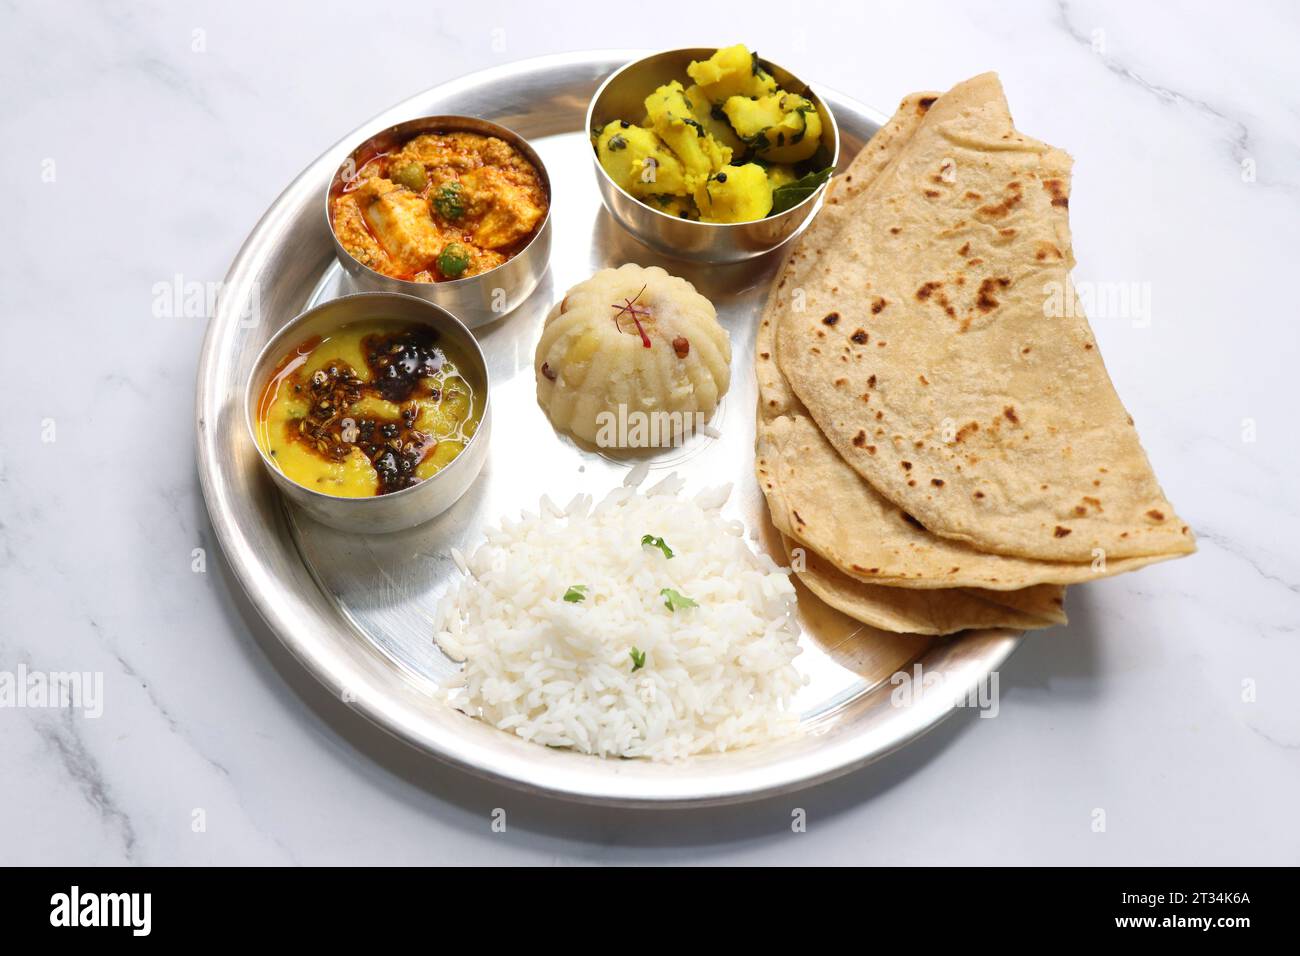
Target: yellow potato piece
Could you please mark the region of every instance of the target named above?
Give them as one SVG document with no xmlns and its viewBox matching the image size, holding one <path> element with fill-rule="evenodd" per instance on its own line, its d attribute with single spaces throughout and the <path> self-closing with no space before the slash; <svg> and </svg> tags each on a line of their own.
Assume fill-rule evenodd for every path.
<svg viewBox="0 0 1300 956">
<path fill-rule="evenodd" d="M 784 164 L 777 164 L 768 166 L 766 171 L 769 182 L 773 190 L 795 181 L 800 178 L 792 166 Z"/>
<path fill-rule="evenodd" d="M 710 175 L 729 163 L 733 154 L 730 149 L 719 144 L 695 118 L 680 82 L 674 80 L 656 90 L 646 98 L 645 105 L 649 122 L 654 131 L 680 161 L 684 170 L 686 186 L 691 190 Z"/>
<path fill-rule="evenodd" d="M 779 92 L 754 99 L 734 95 L 725 102 L 723 110 L 739 136 L 755 146 L 759 157 L 775 163 L 795 163 L 813 156 L 820 143 L 822 124 L 819 113 L 810 100 L 797 94 Z"/>
<path fill-rule="evenodd" d="M 618 186 L 634 196 L 643 197 L 660 194 L 675 195 L 689 195 L 681 162 L 652 130 L 612 120 L 598 133 L 596 145 L 598 158 L 602 166 Z"/>
<path fill-rule="evenodd" d="M 764 218 L 772 209 L 772 189 L 765 170 L 757 164 L 752 163 L 741 166 L 728 166 L 698 188 L 695 197 L 703 222 L 727 223 L 752 221 Z"/>
<path fill-rule="evenodd" d="M 712 103 L 702 89 L 697 85 L 693 85 L 685 90 L 685 97 L 695 120 L 722 146 L 729 148 L 732 152 L 732 158 L 742 153 L 746 146 L 732 128 L 720 106 Z"/>
<path fill-rule="evenodd" d="M 687 68 L 687 73 L 712 103 L 720 104 L 734 96 L 754 97 L 770 94 L 777 89 L 776 80 L 762 68 L 743 43 L 717 50 L 708 60 L 691 62 Z"/>
<path fill-rule="evenodd" d="M 692 197 L 658 195 L 646 197 L 646 201 L 650 206 L 667 215 L 677 218 L 695 220 L 699 219 L 699 212 Z"/>
</svg>

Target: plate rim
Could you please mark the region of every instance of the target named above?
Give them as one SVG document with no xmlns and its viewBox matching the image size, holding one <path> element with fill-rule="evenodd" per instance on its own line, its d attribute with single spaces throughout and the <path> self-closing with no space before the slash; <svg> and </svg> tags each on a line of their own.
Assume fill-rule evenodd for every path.
<svg viewBox="0 0 1300 956">
<path fill-rule="evenodd" d="M 232 260 L 205 333 L 197 364 L 195 405 L 196 459 L 205 508 L 216 540 L 248 602 L 290 655 L 332 694 L 381 729 L 423 753 L 482 778 L 526 792 L 591 804 L 635 808 L 663 808 L 733 804 L 794 792 L 842 776 L 897 751 L 939 725 L 957 708 L 954 696 L 925 698 L 906 709 L 910 720 L 880 745 L 870 746 L 871 734 L 858 735 L 856 747 L 843 743 L 820 752 L 820 759 L 786 761 L 789 770 L 775 775 L 770 772 L 778 763 L 727 773 L 708 786 L 674 787 L 670 775 L 648 791 L 643 785 L 652 778 L 611 772 L 601 778 L 603 786 L 578 786 L 568 779 L 543 781 L 474 759 L 477 747 L 461 740 L 456 747 L 417 729 L 376 679 L 379 651 L 367 643 L 329 661 L 312 652 L 297 632 L 304 622 L 292 620 L 285 601 L 272 600 L 267 589 L 288 590 L 309 614 L 312 609 L 265 565 L 255 566 L 256 559 L 226 504 L 231 484 L 217 473 L 216 423 L 208 420 L 222 329 L 240 317 L 225 292 L 257 277 L 263 244 L 274 238 L 268 232 L 307 183 L 343 149 L 389 124 L 434 96 L 447 97 L 528 74 L 589 67 L 612 68 L 652 51 L 633 49 L 595 49 L 530 57 L 468 73 L 418 92 L 379 113 L 346 134 L 304 167 L 261 215 Z M 1002 666 L 1023 640 L 1023 631 L 1005 630 L 974 632 L 989 644 L 963 675 L 965 692 Z M 888 117 L 833 88 L 816 83 L 819 93 L 841 110 L 846 107 L 881 126 Z M 291 542 L 304 574 L 311 578 L 311 569 L 302 561 L 278 496 L 271 517 Z M 857 698 L 862 701 L 882 690 L 878 685 Z M 596 775 L 577 774 L 579 783 Z M 601 760 L 575 754 L 581 760 Z"/>
</svg>

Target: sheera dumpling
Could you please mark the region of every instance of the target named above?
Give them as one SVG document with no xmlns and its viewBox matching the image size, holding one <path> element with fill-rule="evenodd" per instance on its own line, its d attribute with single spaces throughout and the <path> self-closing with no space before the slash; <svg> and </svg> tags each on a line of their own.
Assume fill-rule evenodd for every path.
<svg viewBox="0 0 1300 956">
<path fill-rule="evenodd" d="M 547 317 L 534 359 L 539 403 L 555 427 L 601 448 L 649 448 L 674 446 L 701 428 L 713 414 L 730 384 L 730 345 L 727 331 L 718 323 L 713 305 L 688 282 L 659 268 L 626 264 L 617 269 L 605 269 L 569 290 Z"/>
</svg>

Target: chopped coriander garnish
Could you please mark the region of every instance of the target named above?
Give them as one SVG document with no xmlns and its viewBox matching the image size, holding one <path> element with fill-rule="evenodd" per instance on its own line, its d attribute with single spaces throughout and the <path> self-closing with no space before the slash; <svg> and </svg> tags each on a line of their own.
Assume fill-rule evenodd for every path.
<svg viewBox="0 0 1300 956">
<path fill-rule="evenodd" d="M 633 664 L 632 671 L 633 673 L 645 666 L 646 656 L 645 651 L 639 651 L 635 646 L 630 649 L 630 656 Z"/>
<path fill-rule="evenodd" d="M 665 606 L 672 612 L 698 606 L 697 602 L 690 598 L 681 594 L 672 588 L 664 588 L 659 592 L 665 599 Z"/>
<path fill-rule="evenodd" d="M 662 537 L 645 534 L 641 540 L 642 547 L 647 545 L 659 548 L 664 554 L 666 558 L 671 559 L 674 555 L 672 549 L 667 545 Z"/>
<path fill-rule="evenodd" d="M 587 595 L 588 586 L 584 585 L 575 585 L 569 587 L 563 596 L 563 601 L 571 603 L 578 603 L 584 601 Z"/>
</svg>

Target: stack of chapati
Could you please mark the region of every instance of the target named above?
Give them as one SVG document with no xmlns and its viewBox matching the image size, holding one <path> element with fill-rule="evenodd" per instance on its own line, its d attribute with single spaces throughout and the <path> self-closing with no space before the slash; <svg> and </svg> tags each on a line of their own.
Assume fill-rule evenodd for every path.
<svg viewBox="0 0 1300 956">
<path fill-rule="evenodd" d="M 1064 622 L 1063 586 L 1129 570 L 1194 551 L 1194 538 L 1167 501 L 1103 365 L 1085 316 L 1044 307 L 1048 301 L 1073 302 L 1068 205 L 1071 160 L 1067 154 L 1016 132 L 997 76 L 985 73 L 949 91 L 910 95 L 834 184 L 825 207 L 789 255 L 775 282 L 761 322 L 756 349 L 759 392 L 757 471 L 773 519 L 801 579 L 820 599 L 860 621 L 891 631 L 943 634 L 974 627 L 1038 628 Z"/>
</svg>

